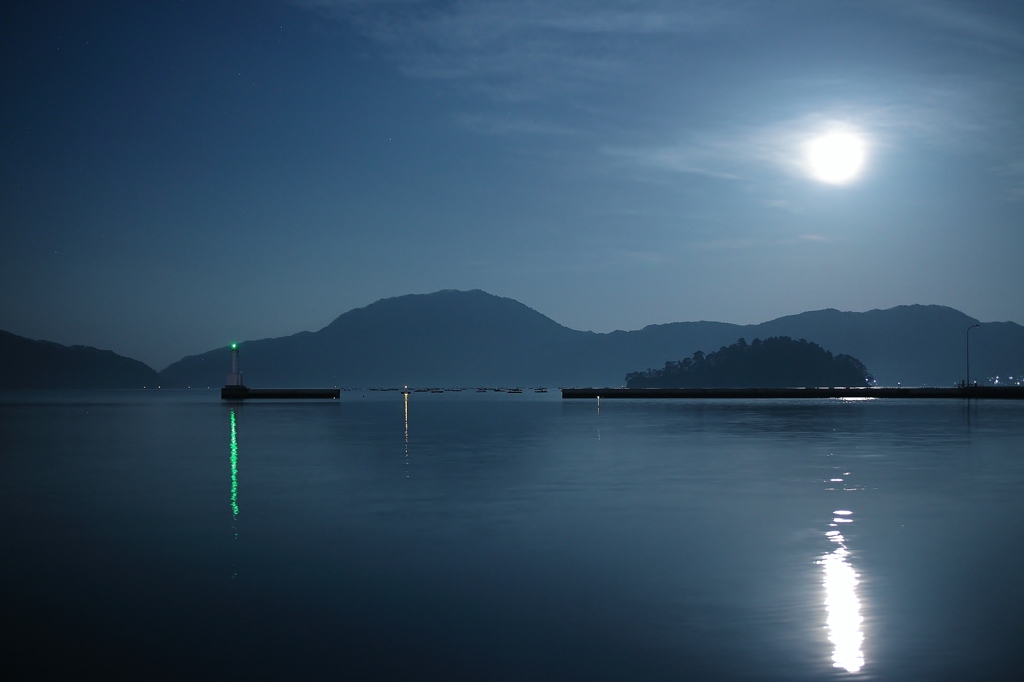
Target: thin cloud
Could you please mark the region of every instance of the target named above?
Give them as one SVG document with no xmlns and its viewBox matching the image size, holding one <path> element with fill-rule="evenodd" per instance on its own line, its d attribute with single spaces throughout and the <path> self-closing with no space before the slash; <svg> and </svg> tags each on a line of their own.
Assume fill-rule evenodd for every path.
<svg viewBox="0 0 1024 682">
<path fill-rule="evenodd" d="M 635 148 L 605 148 L 605 154 L 644 167 L 678 173 L 699 175 L 726 180 L 738 180 L 746 178 L 767 167 L 781 168 L 795 174 L 801 172 L 801 162 L 797 151 L 815 129 L 822 129 L 831 125 L 825 117 L 804 117 L 797 119 L 759 127 L 737 126 L 731 129 L 682 134 L 681 139 L 665 145 Z"/>
<path fill-rule="evenodd" d="M 456 116 L 456 121 L 464 127 L 475 132 L 496 135 L 516 135 L 575 136 L 580 135 L 580 131 L 573 128 L 540 121 L 508 116 L 490 115 L 474 115 L 463 114 Z"/>
<path fill-rule="evenodd" d="M 1020 15 L 1014 18 L 1002 17 L 982 9 L 978 3 L 958 3 L 935 0 L 905 0 L 897 3 L 889 2 L 880 3 L 888 10 L 900 12 L 922 20 L 954 37 L 967 40 L 978 46 L 982 46 L 988 49 L 999 47 L 1018 49 L 1024 47 L 1024 29 L 1020 23 Z"/>
<path fill-rule="evenodd" d="M 335 19 L 347 21 L 388 49 L 406 75 L 416 78 L 458 81 L 495 96 L 518 100 L 627 76 L 634 51 L 651 37 L 710 31 L 738 22 L 743 15 L 741 2 L 600 0 L 489 0 L 453 2 L 440 7 L 410 0 L 295 0 L 298 5 Z"/>
<path fill-rule="evenodd" d="M 513 108 L 513 117 L 480 111 L 455 115 L 457 123 L 482 134 L 551 136 L 588 135 L 605 141 L 593 150 L 615 165 L 651 171 L 689 174 L 732 181 L 748 179 L 768 168 L 796 175 L 805 173 L 798 150 L 817 129 L 841 124 L 863 132 L 876 155 L 911 138 L 936 146 L 983 146 L 998 138 L 1000 148 L 987 151 L 1006 158 L 1003 181 L 1020 185 L 1012 151 L 1022 144 L 1018 112 L 1024 96 L 1024 79 L 1016 85 L 980 70 L 939 75 L 891 70 L 883 83 L 863 79 L 852 87 L 870 87 L 875 82 L 877 91 L 849 95 L 850 106 L 830 107 L 814 93 L 843 91 L 844 83 L 801 83 L 777 74 L 776 89 L 792 93 L 818 114 L 780 116 L 769 125 L 727 120 L 703 128 L 690 121 L 684 130 L 638 101 L 633 109 L 618 108 L 613 93 L 625 93 L 629 83 L 645 77 L 645 65 L 667 63 L 662 52 L 696 37 L 748 30 L 775 16 L 825 10 L 820 2 L 788 0 L 768 5 L 747 0 L 465 0 L 441 3 L 412 0 L 290 0 L 322 16 L 348 23 L 377 43 L 403 74 L 412 79 L 440 81 L 487 100 L 510 104 L 542 102 L 546 105 L 525 115 Z M 979 52 L 995 49 L 1020 51 L 1024 44 L 1023 25 L 972 3 L 943 0 L 909 0 L 897 3 L 876 1 L 864 5 L 892 17 L 910 18 L 931 36 L 952 39 Z M 577 117 L 571 130 L 555 103 L 567 102 L 581 112 L 594 105 L 606 110 Z"/>
<path fill-rule="evenodd" d="M 442 3 L 419 0 L 290 0 L 294 4 L 330 18 L 349 23 L 386 48 L 406 75 L 416 78 L 460 81 L 490 94 L 518 99 L 582 86 L 629 74 L 638 53 L 654 38 L 701 34 L 751 24 L 778 11 L 800 12 L 823 9 L 820 1 L 790 0 L 768 4 L 744 0 L 464 0 Z M 969 4 L 935 0 L 905 0 L 901 2 L 874 2 L 875 11 L 912 18 L 943 34 L 986 50 L 1024 47 L 1024 29 L 1020 23 Z"/>
<path fill-rule="evenodd" d="M 972 140 L 969 119 L 946 107 L 928 105 L 925 98 L 919 98 L 921 103 L 912 105 L 837 107 L 827 112 L 818 112 L 765 124 L 737 124 L 710 130 L 680 132 L 673 140 L 660 144 L 633 147 L 609 146 L 602 150 L 609 158 L 643 168 L 729 180 L 748 180 L 768 170 L 785 172 L 796 177 L 808 173 L 802 151 L 811 139 L 826 131 L 843 130 L 861 135 L 867 143 L 869 159 L 901 144 L 908 137 L 927 140 L 936 145 L 970 144 Z"/>
<path fill-rule="evenodd" d="M 717 239 L 691 242 L 680 246 L 678 251 L 685 252 L 712 252 L 735 251 L 749 251 L 783 247 L 787 247 L 810 243 L 826 243 L 840 241 L 834 237 L 827 237 L 819 235 L 804 234 L 796 237 L 762 238 L 739 238 Z"/>
</svg>

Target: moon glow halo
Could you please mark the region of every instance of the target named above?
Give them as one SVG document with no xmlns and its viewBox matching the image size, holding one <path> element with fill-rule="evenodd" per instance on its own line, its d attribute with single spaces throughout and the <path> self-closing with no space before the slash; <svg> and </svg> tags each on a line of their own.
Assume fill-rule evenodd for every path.
<svg viewBox="0 0 1024 682">
<path fill-rule="evenodd" d="M 845 184 L 851 181 L 859 174 L 865 159 L 865 145 L 861 138 L 853 134 L 844 132 L 834 132 L 822 135 L 811 140 L 807 148 L 807 159 L 811 173 L 817 179 L 828 184 Z"/>
</svg>

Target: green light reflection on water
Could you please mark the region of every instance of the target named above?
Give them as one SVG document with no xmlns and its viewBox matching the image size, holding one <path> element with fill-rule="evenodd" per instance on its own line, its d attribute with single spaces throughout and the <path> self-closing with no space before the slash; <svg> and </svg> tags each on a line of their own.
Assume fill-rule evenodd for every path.
<svg viewBox="0 0 1024 682">
<path fill-rule="evenodd" d="M 236 416 L 233 408 L 230 414 L 231 431 L 230 438 L 231 493 L 230 496 L 230 503 L 232 511 L 233 519 L 236 520 L 239 512 L 237 501 L 238 485 L 237 472 L 238 474 L 238 452 L 236 422 Z"/>
</svg>

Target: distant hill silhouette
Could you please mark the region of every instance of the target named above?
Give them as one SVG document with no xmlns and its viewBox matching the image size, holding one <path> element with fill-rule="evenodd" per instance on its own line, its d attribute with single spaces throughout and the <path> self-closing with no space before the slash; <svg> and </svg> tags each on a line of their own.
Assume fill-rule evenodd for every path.
<svg viewBox="0 0 1024 682">
<path fill-rule="evenodd" d="M 834 355 L 816 344 L 803 339 L 795 340 L 788 337 L 770 337 L 763 341 L 756 338 L 749 344 L 742 338 L 732 345 L 708 354 L 696 350 L 690 358 L 666 362 L 663 368 L 627 373 L 626 384 L 628 388 L 750 388 L 840 386 L 847 387 L 868 386 L 870 377 L 866 368 L 860 361 L 848 355 Z"/>
<path fill-rule="evenodd" d="M 0 330 L 0 389 L 111 388 L 130 388 L 155 387 L 160 380 L 156 371 L 141 362 L 115 354 L 111 351 L 84 346 L 66 346 L 46 341 L 36 341 Z"/>
<path fill-rule="evenodd" d="M 318 332 L 305 332 L 287 337 L 240 343 L 240 361 L 248 385 L 257 386 L 505 385 L 549 383 L 584 375 L 580 371 L 563 372 L 559 366 L 584 333 L 571 330 L 516 301 L 477 291 L 443 291 L 432 294 L 395 297 L 344 313 Z M 221 385 L 230 364 L 229 351 L 225 347 L 175 362 L 160 374 L 169 385 Z"/>
<path fill-rule="evenodd" d="M 949 307 L 915 305 L 858 313 L 823 310 L 789 316 L 756 325 L 739 325 L 716 322 L 683 322 L 648 326 L 641 330 L 600 333 L 571 330 L 517 301 L 482 292 L 445 290 L 429 294 L 395 297 L 347 312 L 319 331 L 241 343 L 241 365 L 250 386 L 499 386 L 620 386 L 626 373 L 645 367 L 658 367 L 699 350 L 707 352 L 745 338 L 785 336 L 810 340 L 834 353 L 855 356 L 867 366 L 881 385 L 952 385 L 964 378 L 966 328 L 978 321 Z M 985 323 L 971 335 L 972 377 L 1024 373 L 1024 327 L 1010 323 Z M 225 347 L 174 362 L 160 373 L 164 386 L 221 386 L 231 363 Z"/>
</svg>

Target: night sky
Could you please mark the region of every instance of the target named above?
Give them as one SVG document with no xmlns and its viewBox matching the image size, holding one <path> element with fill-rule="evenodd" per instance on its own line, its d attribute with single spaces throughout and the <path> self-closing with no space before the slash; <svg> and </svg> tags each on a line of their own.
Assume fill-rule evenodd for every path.
<svg viewBox="0 0 1024 682">
<path fill-rule="evenodd" d="M 746 324 L 825 307 L 859 311 L 910 303 L 948 304 L 980 319 L 1024 321 L 1024 2 L 887 1 L 674 2 L 647 0 L 418 2 L 414 0 L 135 0 L 123 2 L 16 2 L 0 8 L 0 247 L 0 329 L 35 338 L 108 348 L 156 366 L 230 342 L 318 329 L 343 312 L 388 296 L 472 287 L 517 299 L 569 327 L 604 331 L 699 318 Z M 821 139 L 848 141 L 864 159 L 839 181 L 808 160 Z"/>
</svg>

